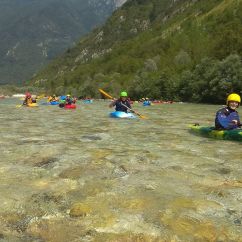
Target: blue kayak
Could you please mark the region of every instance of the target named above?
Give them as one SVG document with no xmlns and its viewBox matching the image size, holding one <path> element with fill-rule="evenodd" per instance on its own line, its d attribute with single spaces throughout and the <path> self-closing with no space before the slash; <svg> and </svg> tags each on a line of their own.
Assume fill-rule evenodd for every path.
<svg viewBox="0 0 242 242">
<path fill-rule="evenodd" d="M 93 100 L 86 99 L 88 100 L 83 100 L 83 103 L 88 104 L 93 103 Z"/>
<path fill-rule="evenodd" d="M 54 102 L 49 102 L 41 103 L 41 105 L 58 105 L 60 103 L 56 101 L 52 101 Z"/>
<path fill-rule="evenodd" d="M 58 105 L 60 103 L 57 101 L 51 101 L 50 104 L 53 105 Z"/>
<path fill-rule="evenodd" d="M 136 118 L 136 116 L 131 113 L 127 113 L 119 111 L 115 111 L 110 113 L 110 117 L 115 118 Z"/>
</svg>

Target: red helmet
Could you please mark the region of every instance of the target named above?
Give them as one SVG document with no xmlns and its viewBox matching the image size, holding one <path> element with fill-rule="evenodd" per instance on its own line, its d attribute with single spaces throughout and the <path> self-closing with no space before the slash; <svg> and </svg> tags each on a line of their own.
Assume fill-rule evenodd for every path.
<svg viewBox="0 0 242 242">
<path fill-rule="evenodd" d="M 31 97 L 31 95 L 28 91 L 25 95 L 27 96 L 25 97 Z"/>
</svg>

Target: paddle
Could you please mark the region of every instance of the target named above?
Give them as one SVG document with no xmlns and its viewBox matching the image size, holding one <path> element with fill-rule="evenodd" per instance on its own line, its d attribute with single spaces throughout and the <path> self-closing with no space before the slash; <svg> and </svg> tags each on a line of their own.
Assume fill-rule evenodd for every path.
<svg viewBox="0 0 242 242">
<path fill-rule="evenodd" d="M 125 105 L 126 104 L 121 103 L 121 105 L 127 108 L 130 112 L 134 113 L 139 116 L 139 117 L 143 119 L 147 119 L 147 117 L 143 115 L 142 115 L 130 108 Z M 98 89 L 103 95 L 110 99 L 114 100 L 114 98 L 103 90 L 102 89 Z"/>
</svg>

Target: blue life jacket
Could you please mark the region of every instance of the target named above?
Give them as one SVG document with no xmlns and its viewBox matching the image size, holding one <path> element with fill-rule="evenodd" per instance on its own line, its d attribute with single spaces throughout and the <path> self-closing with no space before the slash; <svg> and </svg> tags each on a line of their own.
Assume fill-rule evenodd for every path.
<svg viewBox="0 0 242 242">
<path fill-rule="evenodd" d="M 228 107 L 220 109 L 216 114 L 215 123 L 215 129 L 220 130 L 229 130 L 238 128 L 240 125 L 240 120 L 238 112 Z M 232 123 L 232 120 L 237 120 L 238 122 L 238 124 L 236 124 Z"/>
<path fill-rule="evenodd" d="M 147 106 L 151 105 L 151 102 L 147 100 L 143 102 L 143 106 Z"/>
</svg>

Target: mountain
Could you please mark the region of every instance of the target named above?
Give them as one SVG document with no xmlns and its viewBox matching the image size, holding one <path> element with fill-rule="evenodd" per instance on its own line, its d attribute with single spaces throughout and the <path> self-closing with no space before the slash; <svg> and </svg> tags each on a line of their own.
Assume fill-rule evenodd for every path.
<svg viewBox="0 0 242 242">
<path fill-rule="evenodd" d="M 242 66 L 241 62 L 242 48 L 242 1 L 228 0 L 129 0 L 113 13 L 103 26 L 96 29 L 81 39 L 75 47 L 70 49 L 63 55 L 59 57 L 34 77 L 31 82 L 36 86 L 60 93 L 68 91 L 76 95 L 85 95 L 98 96 L 98 88 L 104 88 L 117 96 L 120 89 L 126 89 L 134 99 L 144 96 L 167 99 L 198 102 L 223 102 L 226 95 L 233 91 L 240 92 L 242 88 Z"/>
<path fill-rule="evenodd" d="M 116 8 L 122 5 L 126 1 L 118 0 L 37 0 L 0 0 L 0 52 L 1 56 L 0 65 L 0 83 L 7 82 L 7 83 L 20 82 L 32 76 L 36 71 L 45 66 L 48 62 L 68 48 L 73 46 L 78 39 L 95 27 L 103 23 L 106 19 Z"/>
</svg>

